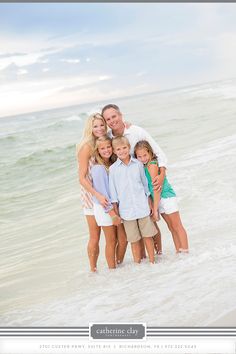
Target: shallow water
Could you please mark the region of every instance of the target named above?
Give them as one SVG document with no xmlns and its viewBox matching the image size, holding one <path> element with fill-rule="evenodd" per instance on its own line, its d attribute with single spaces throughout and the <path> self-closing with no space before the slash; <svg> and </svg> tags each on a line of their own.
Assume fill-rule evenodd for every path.
<svg viewBox="0 0 236 354">
<path fill-rule="evenodd" d="M 112 321 L 138 321 L 157 326 L 203 326 L 234 307 L 236 294 L 235 195 L 236 170 L 235 165 L 236 141 L 235 117 L 236 107 L 236 79 L 181 89 L 117 100 L 127 120 L 148 130 L 168 156 L 168 178 L 177 192 L 182 219 L 189 235 L 191 251 L 190 255 L 175 255 L 171 236 L 162 220 L 159 225 L 162 232 L 164 255 L 152 266 L 145 262 L 140 265 L 133 265 L 129 249 L 124 264 L 114 271 L 107 270 L 104 255 L 104 241 L 102 236 L 98 275 L 89 274 L 86 250 L 87 238 L 87 227 L 81 210 L 75 156 L 75 144 L 79 141 L 86 115 L 102 107 L 104 103 L 87 105 L 0 119 L 0 179 L 1 187 L 0 222 L 2 231 L 0 256 L 0 326 L 87 326 L 89 322 L 110 321 L 112 312 Z"/>
</svg>

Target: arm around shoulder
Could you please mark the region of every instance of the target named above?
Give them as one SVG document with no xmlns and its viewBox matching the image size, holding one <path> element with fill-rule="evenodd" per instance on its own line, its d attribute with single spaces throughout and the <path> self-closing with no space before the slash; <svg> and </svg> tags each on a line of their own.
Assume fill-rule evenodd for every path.
<svg viewBox="0 0 236 354">
<path fill-rule="evenodd" d="M 167 168 L 167 160 L 166 156 L 163 151 L 160 147 L 156 142 L 146 130 L 138 126 L 140 135 L 140 140 L 144 140 L 148 141 L 152 148 L 154 152 L 157 156 L 158 162 L 159 167 L 163 167 Z"/>
</svg>

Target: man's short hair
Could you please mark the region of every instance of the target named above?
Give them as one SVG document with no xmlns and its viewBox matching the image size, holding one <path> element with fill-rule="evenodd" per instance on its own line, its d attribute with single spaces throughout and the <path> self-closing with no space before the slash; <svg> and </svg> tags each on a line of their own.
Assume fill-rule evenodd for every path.
<svg viewBox="0 0 236 354">
<path fill-rule="evenodd" d="M 109 109 L 113 108 L 114 109 L 118 112 L 120 113 L 120 110 L 118 106 L 114 104 L 109 104 L 107 105 L 102 108 L 101 115 L 103 115 L 106 110 Z"/>
<path fill-rule="evenodd" d="M 115 148 L 118 146 L 123 145 L 128 145 L 130 148 L 130 144 L 128 139 L 124 136 L 117 136 L 113 138 L 112 141 L 112 147 Z"/>
</svg>

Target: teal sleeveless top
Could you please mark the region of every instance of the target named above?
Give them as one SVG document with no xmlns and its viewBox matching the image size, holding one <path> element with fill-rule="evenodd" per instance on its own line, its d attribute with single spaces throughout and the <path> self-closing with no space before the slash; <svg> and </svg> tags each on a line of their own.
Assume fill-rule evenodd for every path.
<svg viewBox="0 0 236 354">
<path fill-rule="evenodd" d="M 176 197 L 176 195 L 172 187 L 169 183 L 166 177 L 165 176 L 164 180 L 161 193 L 161 198 L 167 198 Z M 144 168 L 146 177 L 147 177 L 149 190 L 151 194 L 152 199 L 154 199 L 154 197 L 152 181 L 150 174 L 148 170 L 148 165 L 151 164 L 158 164 L 157 161 L 153 160 L 154 161 L 150 161 Z M 158 174 L 160 174 L 159 171 Z"/>
</svg>

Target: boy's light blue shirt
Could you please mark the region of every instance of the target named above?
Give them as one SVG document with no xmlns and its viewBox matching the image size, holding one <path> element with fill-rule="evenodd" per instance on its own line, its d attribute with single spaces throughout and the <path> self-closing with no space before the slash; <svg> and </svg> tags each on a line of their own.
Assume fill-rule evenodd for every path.
<svg viewBox="0 0 236 354">
<path fill-rule="evenodd" d="M 148 182 L 144 171 L 143 164 L 136 159 L 131 157 L 128 165 L 125 164 L 119 159 L 110 167 L 109 172 L 109 186 L 111 197 L 111 203 L 118 203 L 120 215 L 122 219 L 127 220 L 134 220 L 145 217 L 150 215 L 150 210 L 148 202 L 148 197 L 150 194 L 148 187 Z"/>
</svg>

